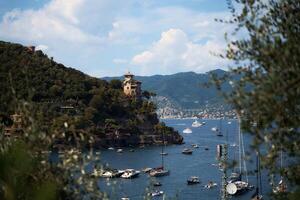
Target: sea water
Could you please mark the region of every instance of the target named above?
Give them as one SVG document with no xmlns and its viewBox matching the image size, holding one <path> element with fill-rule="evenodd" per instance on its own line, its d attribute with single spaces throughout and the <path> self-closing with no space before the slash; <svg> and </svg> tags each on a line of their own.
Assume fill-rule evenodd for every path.
<svg viewBox="0 0 300 200">
<path fill-rule="evenodd" d="M 203 126 L 195 128 L 191 126 L 194 119 L 166 119 L 161 120 L 176 130 L 184 137 L 185 144 L 181 145 L 168 145 L 163 150 L 169 154 L 164 157 L 165 168 L 171 171 L 169 176 L 153 178 L 141 171 L 139 177 L 134 179 L 125 179 L 117 178 L 109 179 L 99 178 L 99 186 L 100 190 L 109 194 L 111 199 L 121 199 L 121 197 L 128 197 L 132 200 L 136 200 L 143 199 L 148 193 L 157 189 L 164 191 L 165 196 L 155 197 L 153 199 L 174 199 L 191 200 L 195 199 L 212 200 L 220 199 L 221 189 L 220 190 L 222 173 L 217 165 L 218 163 L 216 157 L 217 153 L 216 146 L 220 144 L 228 143 L 228 148 L 229 158 L 237 160 L 239 156 L 238 151 L 238 124 L 236 120 L 222 120 L 220 125 L 220 120 L 197 120 L 200 122 L 207 122 Z M 161 166 L 161 157 L 160 153 L 162 148 L 159 146 L 151 146 L 153 147 L 137 148 L 132 152 L 125 148 L 123 153 L 117 153 L 116 151 L 108 150 L 101 151 L 101 162 L 113 168 L 120 169 L 125 169 L 130 168 L 138 170 L 148 167 L 156 167 Z M 249 181 L 250 185 L 256 185 L 255 164 L 254 152 L 249 147 L 252 138 L 247 134 L 243 135 L 245 146 L 245 151 L 252 153 L 253 161 L 247 161 L 247 166 Z M 264 199 L 268 199 L 267 196 L 271 189 L 269 185 L 267 174 L 263 172 L 262 177 L 263 193 Z M 185 147 L 192 148 L 190 144 L 198 144 L 199 148 L 195 148 L 192 155 L 185 155 L 181 153 Z M 233 197 L 230 199 L 247 200 L 251 199 L 251 195 L 255 192 L 254 189 L 240 196 Z M 187 179 L 191 176 L 199 176 L 201 184 L 187 185 Z M 213 127 L 222 127 L 223 137 L 219 137 L 210 129 Z M 216 182 L 218 186 L 211 189 L 203 188 L 210 181 Z M 193 132 L 189 134 L 183 134 L 182 131 L 187 127 L 191 128 Z M 158 181 L 161 182 L 162 186 L 154 188 L 151 183 Z M 205 150 L 206 146 L 210 150 Z M 233 144 L 237 144 L 234 148 Z M 231 175 L 229 170 L 228 175 Z"/>
</svg>

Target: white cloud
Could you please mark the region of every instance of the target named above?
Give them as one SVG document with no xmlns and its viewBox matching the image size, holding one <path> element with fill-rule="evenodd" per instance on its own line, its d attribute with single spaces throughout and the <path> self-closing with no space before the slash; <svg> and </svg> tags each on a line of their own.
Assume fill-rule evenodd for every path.
<svg viewBox="0 0 300 200">
<path fill-rule="evenodd" d="M 66 1 L 62 0 L 52 0 L 49 4 L 45 5 L 42 9 L 38 10 L 27 10 L 23 11 L 19 10 L 14 10 L 9 12 L 4 15 L 2 22 L 0 25 L 0 36 L 18 40 L 21 39 L 28 41 L 28 42 L 45 41 L 49 42 L 50 41 L 65 42 L 88 43 L 97 43 L 101 42 L 101 38 L 86 32 L 80 29 L 77 25 L 79 23 L 79 19 L 76 17 L 76 13 L 82 4 L 83 0 Z"/>
<path fill-rule="evenodd" d="M 36 10 L 31 9 L 23 10 L 17 9 L 9 11 L 5 14 L 0 22 L 0 38 L 7 41 L 19 42 L 25 45 L 35 45 L 59 62 L 79 69 L 92 75 L 99 74 L 103 76 L 110 74 L 115 75 L 121 74 L 129 68 L 135 73 L 139 74 L 170 73 L 189 70 L 206 71 L 212 66 L 219 63 L 216 58 L 210 55 L 209 51 L 219 50 L 223 44 L 223 34 L 228 28 L 223 25 L 214 22 L 214 18 L 223 18 L 227 15 L 223 12 L 212 13 L 198 12 L 180 5 L 172 6 L 172 0 L 163 6 L 159 3 L 151 1 L 129 0 L 124 1 L 114 0 L 50 0 L 47 4 Z M 115 66 L 123 64 L 124 70 Z"/>
<path fill-rule="evenodd" d="M 140 53 L 136 55 L 132 58 L 132 63 L 143 68 L 144 73 L 158 73 L 168 74 L 180 71 L 188 71 L 205 72 L 211 69 L 224 66 L 226 61 L 212 54 L 215 53 L 220 53 L 224 47 L 224 45 L 215 41 L 207 41 L 206 43 L 202 44 L 193 43 L 188 37 L 184 31 L 180 29 L 169 29 L 161 34 L 160 40 L 156 42 L 147 50 Z"/>
</svg>

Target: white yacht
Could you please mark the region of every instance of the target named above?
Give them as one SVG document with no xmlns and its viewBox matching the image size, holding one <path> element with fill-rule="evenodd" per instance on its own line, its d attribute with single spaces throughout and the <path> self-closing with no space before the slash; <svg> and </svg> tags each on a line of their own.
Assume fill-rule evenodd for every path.
<svg viewBox="0 0 300 200">
<path fill-rule="evenodd" d="M 212 127 L 211 130 L 215 132 L 219 130 L 218 129 L 217 127 Z"/>
<path fill-rule="evenodd" d="M 169 170 L 165 170 L 162 166 L 161 168 L 152 169 L 149 174 L 149 175 L 153 177 L 157 177 L 169 175 Z"/>
<path fill-rule="evenodd" d="M 138 177 L 138 176 L 140 173 L 141 172 L 133 169 L 126 169 L 122 175 L 121 174 L 121 178 L 123 178 L 127 179 L 134 178 Z"/>
<path fill-rule="evenodd" d="M 151 196 L 153 197 L 163 195 L 164 193 L 165 192 L 161 191 L 156 190 L 156 191 L 150 193 Z"/>
<path fill-rule="evenodd" d="M 117 149 L 117 153 L 123 153 L 123 149 Z"/>
<path fill-rule="evenodd" d="M 210 181 L 204 186 L 204 187 L 208 189 L 210 189 L 217 186 L 217 183 Z"/>
<path fill-rule="evenodd" d="M 198 120 L 196 120 L 192 123 L 192 127 L 198 127 L 202 126 L 202 123 L 198 122 Z"/>
<path fill-rule="evenodd" d="M 183 130 L 183 133 L 188 134 L 192 133 L 192 130 L 189 128 L 187 128 Z"/>
</svg>

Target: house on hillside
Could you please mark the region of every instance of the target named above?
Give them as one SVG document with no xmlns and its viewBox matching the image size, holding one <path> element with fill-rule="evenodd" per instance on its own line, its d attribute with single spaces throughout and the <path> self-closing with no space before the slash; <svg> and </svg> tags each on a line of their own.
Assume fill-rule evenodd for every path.
<svg viewBox="0 0 300 200">
<path fill-rule="evenodd" d="M 19 136 L 17 135 L 23 133 L 23 124 L 22 115 L 18 114 L 14 114 L 9 117 L 11 118 L 13 122 L 12 126 L 8 127 L 7 126 L 4 130 L 4 136 L 6 137 L 15 136 Z"/>
<path fill-rule="evenodd" d="M 124 75 L 123 88 L 124 94 L 129 97 L 136 98 L 141 98 L 141 82 L 137 80 L 134 79 L 134 75 L 129 72 L 128 72 Z"/>
</svg>

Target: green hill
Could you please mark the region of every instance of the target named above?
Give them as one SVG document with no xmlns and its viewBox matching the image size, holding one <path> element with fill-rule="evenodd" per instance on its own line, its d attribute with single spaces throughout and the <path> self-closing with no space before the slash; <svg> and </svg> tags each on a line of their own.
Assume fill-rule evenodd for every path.
<svg viewBox="0 0 300 200">
<path fill-rule="evenodd" d="M 127 98 L 122 91 L 122 85 L 120 81 L 114 80 L 109 82 L 89 76 L 79 71 L 55 62 L 41 51 L 32 52 L 27 48 L 22 45 L 4 42 L 0 42 L 0 90 L 1 94 L 0 99 L 0 115 L 7 116 L 16 112 L 25 115 L 24 109 L 22 105 L 30 105 L 38 115 L 45 132 L 49 133 L 52 128 L 64 129 L 65 122 L 72 125 L 73 132 L 80 134 L 88 134 L 95 137 L 95 146 L 122 146 L 146 144 L 161 143 L 161 133 L 164 132 L 169 143 L 182 143 L 182 137 L 171 128 L 167 127 L 158 121 L 155 111 L 155 105 L 145 98 L 138 100 Z"/>
<path fill-rule="evenodd" d="M 142 81 L 142 85 L 143 89 L 148 90 L 155 93 L 159 96 L 166 97 L 177 106 L 178 106 L 184 109 L 196 109 L 204 107 L 207 105 L 221 104 L 225 104 L 223 99 L 218 92 L 215 87 L 206 87 L 205 84 L 209 82 L 211 73 L 215 74 L 219 76 L 225 75 L 226 71 L 219 69 L 202 74 L 198 74 L 193 72 L 186 72 L 169 75 L 140 76 L 136 76 L 136 79 Z M 229 84 L 223 84 L 223 91 L 229 91 L 230 89 Z M 105 77 L 104 80 L 121 79 L 123 77 Z"/>
</svg>

